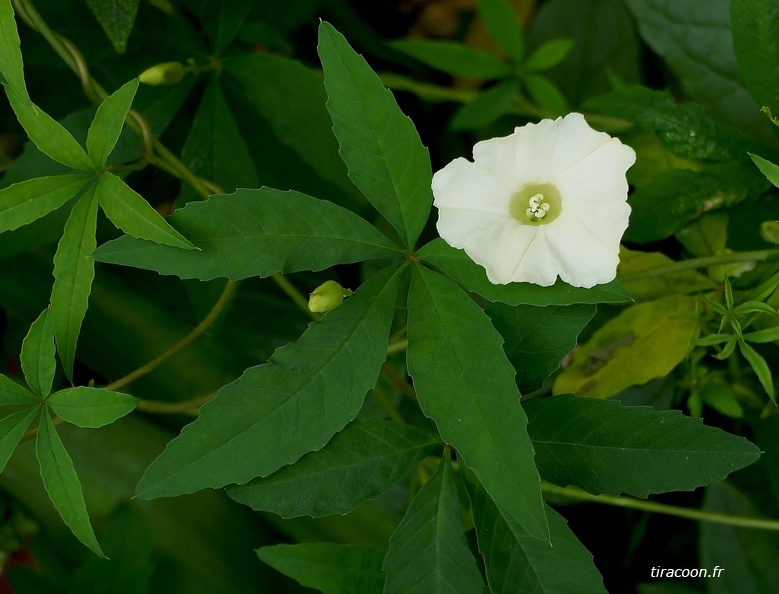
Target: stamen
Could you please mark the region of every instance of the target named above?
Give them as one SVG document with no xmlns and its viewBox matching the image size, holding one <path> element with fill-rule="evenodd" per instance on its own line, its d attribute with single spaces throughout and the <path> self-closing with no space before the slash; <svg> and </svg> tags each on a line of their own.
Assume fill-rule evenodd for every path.
<svg viewBox="0 0 779 594">
<path fill-rule="evenodd" d="M 542 193 L 536 193 L 528 199 L 529 207 L 525 212 L 526 217 L 533 221 L 539 221 L 545 217 L 550 210 L 551 205 L 543 201 L 544 197 Z"/>
</svg>

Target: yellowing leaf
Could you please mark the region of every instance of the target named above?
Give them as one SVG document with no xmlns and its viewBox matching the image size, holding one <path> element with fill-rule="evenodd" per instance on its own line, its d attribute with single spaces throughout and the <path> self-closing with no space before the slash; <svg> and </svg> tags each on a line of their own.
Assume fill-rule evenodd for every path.
<svg viewBox="0 0 779 594">
<path fill-rule="evenodd" d="M 667 375 L 688 353 L 691 343 L 697 336 L 699 331 L 695 314 L 695 297 L 674 295 L 646 303 L 637 304 L 627 309 L 599 329 L 585 345 L 575 352 L 571 365 L 559 375 L 554 386 L 554 394 L 570 392 L 582 396 L 598 398 L 610 398 L 629 386 L 642 384 L 654 378 Z"/>
</svg>

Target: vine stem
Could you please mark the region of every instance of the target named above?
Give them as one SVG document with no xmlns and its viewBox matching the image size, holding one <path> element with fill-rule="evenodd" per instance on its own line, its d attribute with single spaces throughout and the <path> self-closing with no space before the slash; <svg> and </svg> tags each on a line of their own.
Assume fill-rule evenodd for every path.
<svg viewBox="0 0 779 594">
<path fill-rule="evenodd" d="M 118 390 L 128 385 L 139 378 L 151 372 L 193 342 L 212 325 L 235 294 L 238 284 L 232 281 L 227 283 L 220 297 L 206 316 L 191 332 L 172 347 L 151 361 L 134 371 L 104 387 L 107 390 Z"/>
<path fill-rule="evenodd" d="M 774 249 L 772 250 L 766 250 L 739 252 L 717 256 L 710 256 L 686 260 L 659 267 L 647 269 L 624 275 L 618 275 L 618 280 L 623 283 L 645 279 L 681 271 L 705 267 L 722 264 L 753 261 L 760 261 L 768 259 L 779 254 L 779 250 Z"/>
<path fill-rule="evenodd" d="M 542 481 L 541 486 L 542 492 L 550 495 L 561 496 L 573 499 L 669 515 L 691 520 L 721 524 L 745 528 L 779 531 L 779 521 L 762 518 L 732 515 L 670 505 L 628 497 L 605 495 L 593 495 L 575 487 L 561 487 Z"/>
</svg>

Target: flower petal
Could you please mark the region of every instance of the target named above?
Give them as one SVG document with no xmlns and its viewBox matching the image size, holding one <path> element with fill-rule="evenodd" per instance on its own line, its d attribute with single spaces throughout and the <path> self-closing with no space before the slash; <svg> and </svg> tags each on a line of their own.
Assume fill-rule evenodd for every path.
<svg viewBox="0 0 779 594">
<path fill-rule="evenodd" d="M 509 202 L 511 194 L 516 190 L 506 178 L 494 174 L 488 170 L 472 163 L 463 158 L 458 158 L 439 171 L 434 174 L 432 184 L 435 205 L 438 209 L 447 208 L 454 208 L 471 211 L 475 213 L 487 213 L 509 218 Z"/>
</svg>

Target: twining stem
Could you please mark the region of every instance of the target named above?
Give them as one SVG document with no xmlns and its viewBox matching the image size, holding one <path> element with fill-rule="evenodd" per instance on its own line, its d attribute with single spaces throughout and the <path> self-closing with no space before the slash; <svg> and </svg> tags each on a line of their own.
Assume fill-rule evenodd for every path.
<svg viewBox="0 0 779 594">
<path fill-rule="evenodd" d="M 779 250 L 774 249 L 772 250 L 766 250 L 739 252 L 714 256 L 709 256 L 676 262 L 663 266 L 638 271 L 630 274 L 622 275 L 618 275 L 618 280 L 623 283 L 631 282 L 686 270 L 701 268 L 715 265 L 735 263 L 739 262 L 760 261 L 779 255 Z"/>
<path fill-rule="evenodd" d="M 428 101 L 453 101 L 459 103 L 471 103 L 478 97 L 480 92 L 476 90 L 446 87 L 419 81 L 394 73 L 381 73 L 380 78 L 384 86 L 394 90 L 408 91 Z M 631 130 L 634 126 L 631 122 L 618 118 L 590 113 L 585 113 L 586 120 L 598 129 L 615 133 Z M 510 113 L 536 119 L 555 117 L 554 113 L 536 106 L 521 95 L 518 95 L 506 111 Z"/>
<path fill-rule="evenodd" d="M 630 497 L 605 495 L 593 495 L 575 487 L 561 487 L 542 481 L 541 486 L 542 492 L 551 495 L 621 507 L 669 515 L 696 521 L 715 523 L 745 528 L 779 531 L 779 521 L 761 518 L 739 516 L 669 505 Z"/>
<path fill-rule="evenodd" d="M 185 401 L 171 402 L 151 400 L 140 400 L 135 410 L 155 414 L 190 414 L 197 415 L 198 409 L 216 396 L 217 392 L 213 392 L 203 396 L 190 400 Z"/>
<path fill-rule="evenodd" d="M 238 284 L 234 282 L 228 282 L 219 298 L 207 315 L 191 332 L 172 347 L 148 363 L 125 376 L 108 385 L 103 389 L 112 390 L 118 390 L 128 385 L 137 379 L 151 372 L 193 342 L 211 326 L 231 300 L 237 290 Z"/>
</svg>

